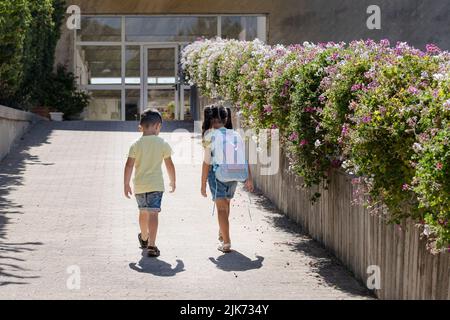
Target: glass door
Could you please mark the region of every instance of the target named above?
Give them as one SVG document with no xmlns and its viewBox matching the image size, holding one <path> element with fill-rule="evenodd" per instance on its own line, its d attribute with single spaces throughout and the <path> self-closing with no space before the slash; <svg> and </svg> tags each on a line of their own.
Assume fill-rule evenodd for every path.
<svg viewBox="0 0 450 320">
<path fill-rule="evenodd" d="M 180 119 L 179 103 L 178 80 L 177 70 L 178 62 L 178 49 L 177 45 L 158 45 L 144 46 L 143 62 L 143 69 L 142 94 L 143 110 L 149 108 L 156 109 L 162 113 L 164 120 L 176 120 Z"/>
</svg>

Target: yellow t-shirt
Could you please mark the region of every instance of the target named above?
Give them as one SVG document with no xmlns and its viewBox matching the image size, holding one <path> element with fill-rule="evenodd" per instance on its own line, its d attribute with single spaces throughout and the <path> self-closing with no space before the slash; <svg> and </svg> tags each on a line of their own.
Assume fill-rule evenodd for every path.
<svg viewBox="0 0 450 320">
<path fill-rule="evenodd" d="M 133 143 L 129 151 L 128 157 L 135 159 L 135 173 L 133 181 L 134 185 L 134 193 L 139 194 L 158 191 L 165 192 L 163 176 L 161 166 L 164 159 L 171 157 L 172 151 L 170 145 L 161 138 L 153 135 L 151 136 L 143 136 Z"/>
</svg>

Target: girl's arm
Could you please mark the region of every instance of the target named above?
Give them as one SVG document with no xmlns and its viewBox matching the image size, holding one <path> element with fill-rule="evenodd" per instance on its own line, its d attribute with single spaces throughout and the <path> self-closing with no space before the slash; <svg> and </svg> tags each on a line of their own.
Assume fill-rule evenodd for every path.
<svg viewBox="0 0 450 320">
<path fill-rule="evenodd" d="M 204 153 L 204 160 L 202 166 L 201 186 L 201 193 L 203 197 L 207 197 L 206 188 L 207 181 L 209 172 L 211 165 L 210 166 L 211 160 L 211 152 L 209 148 L 205 148 Z"/>
<path fill-rule="evenodd" d="M 248 178 L 245 183 L 245 187 L 249 192 L 253 192 L 254 190 L 253 178 L 252 177 L 250 163 L 248 166 Z"/>
</svg>

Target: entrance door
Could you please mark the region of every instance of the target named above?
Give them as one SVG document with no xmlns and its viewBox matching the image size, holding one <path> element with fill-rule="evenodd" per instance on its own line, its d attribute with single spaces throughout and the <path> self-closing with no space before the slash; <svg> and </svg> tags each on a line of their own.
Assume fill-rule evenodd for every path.
<svg viewBox="0 0 450 320">
<path fill-rule="evenodd" d="M 142 95 L 141 100 L 143 103 L 143 110 L 150 108 L 159 110 L 163 116 L 165 120 L 174 119 L 178 120 L 180 118 L 178 81 L 178 45 L 152 45 L 150 46 L 144 46 L 143 59 L 143 78 L 141 82 L 142 88 Z"/>
</svg>

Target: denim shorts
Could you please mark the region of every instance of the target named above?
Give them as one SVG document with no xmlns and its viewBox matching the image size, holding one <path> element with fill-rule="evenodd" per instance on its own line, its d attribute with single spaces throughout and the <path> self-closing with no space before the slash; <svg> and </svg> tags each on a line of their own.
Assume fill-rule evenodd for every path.
<svg viewBox="0 0 450 320">
<path fill-rule="evenodd" d="M 222 182 L 216 179 L 216 178 L 215 174 L 211 166 L 211 168 L 208 175 L 208 182 L 212 196 L 212 200 L 215 201 L 218 199 L 232 199 L 234 196 L 236 190 L 237 184 L 237 182 Z"/>
<path fill-rule="evenodd" d="M 160 212 L 161 210 L 161 204 L 162 200 L 163 192 L 148 192 L 150 193 L 137 194 L 135 195 L 139 209 L 140 210 L 148 211 L 153 212 Z"/>
</svg>

